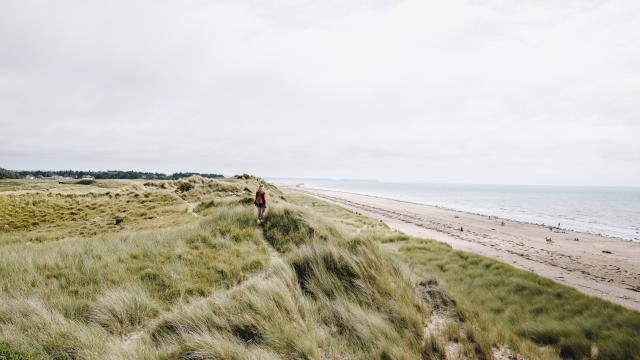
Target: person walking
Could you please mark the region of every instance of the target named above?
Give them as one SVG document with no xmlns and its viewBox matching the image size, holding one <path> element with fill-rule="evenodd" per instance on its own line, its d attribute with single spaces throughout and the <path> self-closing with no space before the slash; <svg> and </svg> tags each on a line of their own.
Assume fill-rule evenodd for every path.
<svg viewBox="0 0 640 360">
<path fill-rule="evenodd" d="M 255 196 L 255 200 L 254 203 L 258 210 L 258 219 L 257 221 L 259 224 L 263 222 L 265 217 L 265 213 L 267 205 L 266 198 L 266 193 L 264 189 L 263 185 L 259 185 L 258 189 Z"/>
</svg>

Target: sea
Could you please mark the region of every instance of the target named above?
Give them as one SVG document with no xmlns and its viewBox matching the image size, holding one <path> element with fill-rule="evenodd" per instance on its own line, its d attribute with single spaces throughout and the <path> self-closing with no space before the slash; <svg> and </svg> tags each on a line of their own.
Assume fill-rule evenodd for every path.
<svg viewBox="0 0 640 360">
<path fill-rule="evenodd" d="M 283 178 L 266 179 L 276 184 L 299 185 L 304 187 L 334 190 L 364 194 L 420 203 L 455 210 L 550 226 L 556 226 L 560 223 L 560 228 L 609 236 L 632 241 L 640 241 L 640 187 L 591 187 L 569 186 L 491 185 L 402 183 L 362 180 L 298 179 Z"/>
</svg>

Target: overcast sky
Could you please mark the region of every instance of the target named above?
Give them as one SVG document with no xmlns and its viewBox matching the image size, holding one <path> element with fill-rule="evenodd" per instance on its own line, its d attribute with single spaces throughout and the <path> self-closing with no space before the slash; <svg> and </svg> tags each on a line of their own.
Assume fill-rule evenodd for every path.
<svg viewBox="0 0 640 360">
<path fill-rule="evenodd" d="M 353 178 L 397 181 L 520 184 L 640 185 L 640 0 L 620 1 L 392 0 L 180 1 L 0 0 L 0 167 L 15 169 L 130 169 L 168 172 L 181 171 L 220 172 L 228 175 L 247 172 L 263 176 Z"/>
</svg>

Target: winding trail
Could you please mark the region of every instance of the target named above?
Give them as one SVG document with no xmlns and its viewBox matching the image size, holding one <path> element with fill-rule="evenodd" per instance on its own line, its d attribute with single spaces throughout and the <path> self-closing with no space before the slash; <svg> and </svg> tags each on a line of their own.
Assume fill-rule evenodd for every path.
<svg viewBox="0 0 640 360">
<path fill-rule="evenodd" d="M 188 213 L 195 217 L 200 217 L 200 215 L 194 211 L 195 209 L 199 204 L 199 202 L 193 203 L 191 203 L 185 200 L 185 202 L 187 206 L 187 213 Z"/>
<path fill-rule="evenodd" d="M 259 227 L 262 242 L 268 253 L 268 262 L 261 271 L 251 274 L 241 281 L 227 288 L 214 289 L 213 292 L 224 291 L 226 292 L 245 287 L 251 282 L 268 275 L 270 267 L 271 268 L 275 262 L 283 262 L 284 260 L 281 255 L 265 238 L 261 227 Z M 122 338 L 122 344 L 125 346 L 133 346 L 137 341 L 141 341 L 145 335 L 147 333 L 157 325 L 162 318 L 162 316 L 157 316 L 140 328 L 128 334 Z M 197 204 L 188 203 L 193 210 Z M 173 304 L 172 309 L 182 305 L 180 304 Z M 193 215 L 199 217 L 200 215 L 193 213 Z M 172 310 L 167 311 L 169 314 Z"/>
</svg>

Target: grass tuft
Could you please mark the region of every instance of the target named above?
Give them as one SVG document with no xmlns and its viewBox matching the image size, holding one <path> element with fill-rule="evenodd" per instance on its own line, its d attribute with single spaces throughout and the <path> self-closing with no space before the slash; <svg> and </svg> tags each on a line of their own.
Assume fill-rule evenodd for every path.
<svg viewBox="0 0 640 360">
<path fill-rule="evenodd" d="M 30 360 L 31 358 L 30 356 L 26 354 L 12 349 L 7 343 L 1 342 L 0 343 L 0 360 Z"/>
<path fill-rule="evenodd" d="M 136 287 L 128 288 L 116 288 L 108 290 L 98 297 L 90 316 L 90 319 L 104 328 L 108 331 L 113 334 L 122 336 L 130 333 L 144 326 L 148 321 L 159 313 L 159 307 L 150 296 L 141 289 Z"/>
<path fill-rule="evenodd" d="M 289 208 L 275 207 L 270 210 L 267 217 L 264 228 L 264 234 L 265 238 L 274 248 L 280 252 L 287 252 L 307 241 L 315 237 L 315 229 L 308 224 L 299 211 L 295 211 Z"/>
</svg>

